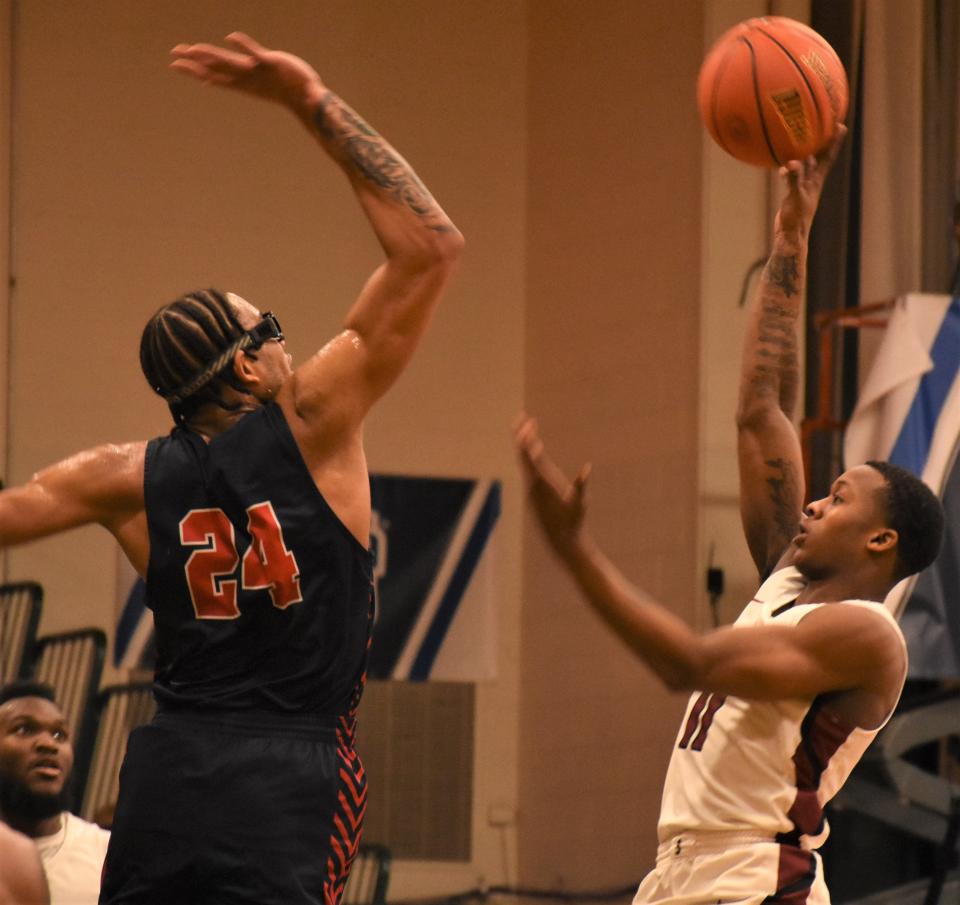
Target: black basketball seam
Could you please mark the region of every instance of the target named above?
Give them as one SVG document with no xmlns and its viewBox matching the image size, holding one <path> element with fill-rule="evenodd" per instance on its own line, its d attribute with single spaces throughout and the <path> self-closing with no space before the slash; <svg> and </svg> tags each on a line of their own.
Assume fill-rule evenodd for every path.
<svg viewBox="0 0 960 905">
<path fill-rule="evenodd" d="M 713 125 L 713 133 L 716 137 L 717 142 L 724 151 L 735 156 L 722 137 L 717 115 L 717 102 L 723 73 L 731 61 L 736 45 L 732 43 L 727 49 L 717 68 L 713 81 L 710 108 L 710 114 Z"/>
<path fill-rule="evenodd" d="M 803 69 L 791 52 L 775 37 L 759 27 L 754 28 L 766 37 L 776 45 L 788 58 L 795 67 L 803 79 L 807 87 L 808 93 L 816 110 L 821 133 L 825 131 L 825 124 L 820 106 L 815 92 Z"/>
<path fill-rule="evenodd" d="M 762 99 L 760 94 L 755 52 L 753 46 L 747 37 L 744 36 L 740 38 L 747 46 L 750 52 L 751 66 L 751 72 L 754 89 L 755 101 L 763 136 L 769 152 L 774 164 L 778 166 L 782 165 L 776 154 L 768 131 L 763 108 Z"/>
</svg>

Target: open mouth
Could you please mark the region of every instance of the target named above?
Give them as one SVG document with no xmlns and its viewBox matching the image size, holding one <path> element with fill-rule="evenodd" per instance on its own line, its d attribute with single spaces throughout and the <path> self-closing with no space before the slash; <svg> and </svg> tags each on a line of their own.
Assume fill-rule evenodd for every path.
<svg viewBox="0 0 960 905">
<path fill-rule="evenodd" d="M 41 778 L 49 780 L 55 780 L 60 778 L 63 772 L 61 767 L 56 761 L 50 760 L 42 760 L 34 763 L 30 768 L 29 772 Z"/>
</svg>

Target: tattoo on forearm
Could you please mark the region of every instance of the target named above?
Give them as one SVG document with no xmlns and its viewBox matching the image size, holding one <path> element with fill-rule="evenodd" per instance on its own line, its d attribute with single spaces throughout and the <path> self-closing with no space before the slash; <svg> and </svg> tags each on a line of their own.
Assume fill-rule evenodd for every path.
<svg viewBox="0 0 960 905">
<path fill-rule="evenodd" d="M 798 259 L 796 255 L 784 256 L 773 254 L 767 265 L 767 277 L 772 284 L 781 290 L 788 299 L 799 292 L 800 277 Z"/>
<path fill-rule="evenodd" d="M 797 507 L 800 496 L 800 488 L 794 462 L 781 458 L 765 460 L 765 465 L 772 470 L 767 480 L 773 511 L 773 519 L 778 535 L 784 546 L 796 534 L 799 518 Z"/>
<path fill-rule="evenodd" d="M 791 408 L 798 381 L 798 343 L 796 331 L 797 308 L 783 304 L 778 299 L 763 295 L 760 300 L 760 313 L 754 350 L 753 372 L 751 376 L 751 383 L 757 392 L 777 392 L 785 409 Z"/>
<path fill-rule="evenodd" d="M 448 231 L 453 228 L 443 211 L 412 169 L 368 123 L 332 92 L 327 92 L 314 116 L 314 121 L 321 134 L 334 146 L 340 157 L 365 179 L 382 189 L 422 219 L 428 228 L 442 232 Z"/>
</svg>

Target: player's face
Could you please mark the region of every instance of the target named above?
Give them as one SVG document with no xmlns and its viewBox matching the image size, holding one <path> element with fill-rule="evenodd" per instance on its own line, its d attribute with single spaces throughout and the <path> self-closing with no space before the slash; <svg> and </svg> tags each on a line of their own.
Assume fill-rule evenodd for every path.
<svg viewBox="0 0 960 905">
<path fill-rule="evenodd" d="M 275 396 L 281 385 L 293 372 L 292 357 L 286 350 L 285 340 L 268 340 L 254 353 L 257 366 L 270 396 Z M 248 330 L 260 323 L 262 315 L 258 309 L 241 297 L 231 293 L 229 297 L 242 327 Z"/>
<path fill-rule="evenodd" d="M 863 465 L 849 470 L 840 476 L 833 484 L 829 495 L 808 505 L 801 520 L 801 531 L 794 540 L 797 549 L 794 560 L 798 569 L 809 578 L 819 578 L 832 574 L 837 574 L 862 563 L 869 554 L 867 542 L 886 526 L 886 515 L 880 495 L 886 481 L 879 472 L 869 466 Z"/>
<path fill-rule="evenodd" d="M 60 795 L 72 769 L 74 753 L 62 712 L 54 703 L 39 697 L 13 698 L 0 706 L 0 776 L 4 785 L 11 783 L 25 788 L 35 795 L 55 797 Z"/>
</svg>

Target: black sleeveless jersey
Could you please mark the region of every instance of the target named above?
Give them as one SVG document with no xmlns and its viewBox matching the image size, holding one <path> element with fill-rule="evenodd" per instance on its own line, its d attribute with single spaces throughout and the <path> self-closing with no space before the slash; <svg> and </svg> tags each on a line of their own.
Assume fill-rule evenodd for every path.
<svg viewBox="0 0 960 905">
<path fill-rule="evenodd" d="M 272 403 L 251 412 L 210 442 L 181 427 L 148 443 L 145 462 L 145 495 L 150 544 L 146 603 L 154 612 L 157 646 L 155 693 L 160 705 L 172 707 L 245 709 L 344 714 L 355 708 L 362 687 L 372 616 L 372 557 L 331 510 L 314 483 L 280 408 Z"/>
</svg>

